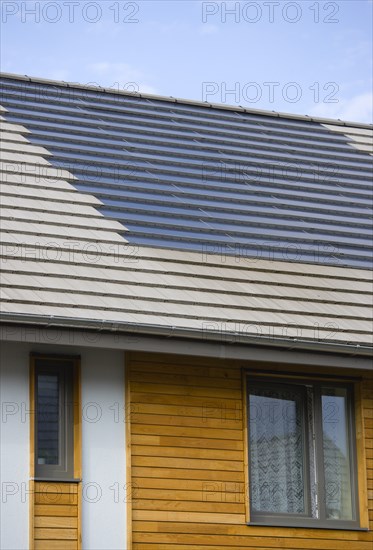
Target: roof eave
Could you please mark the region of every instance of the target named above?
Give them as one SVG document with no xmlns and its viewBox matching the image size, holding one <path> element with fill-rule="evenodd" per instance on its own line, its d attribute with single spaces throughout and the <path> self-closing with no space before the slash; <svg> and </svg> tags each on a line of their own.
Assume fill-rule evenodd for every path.
<svg viewBox="0 0 373 550">
<path fill-rule="evenodd" d="M 373 347 L 368 343 L 364 344 L 340 343 L 333 341 L 309 340 L 292 337 L 283 338 L 275 337 L 258 336 L 240 333 L 214 330 L 203 330 L 178 327 L 136 323 L 76 318 L 10 313 L 0 313 L 0 322 L 5 324 L 28 325 L 47 328 L 62 328 L 94 331 L 99 332 L 137 334 L 148 336 L 168 338 L 175 338 L 230 345 L 242 345 L 302 351 L 318 352 L 356 356 L 373 357 Z"/>
</svg>

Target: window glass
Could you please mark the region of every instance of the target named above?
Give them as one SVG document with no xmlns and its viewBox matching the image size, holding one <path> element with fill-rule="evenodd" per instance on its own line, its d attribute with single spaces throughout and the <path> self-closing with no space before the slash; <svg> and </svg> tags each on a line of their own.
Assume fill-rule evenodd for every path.
<svg viewBox="0 0 373 550">
<path fill-rule="evenodd" d="M 353 515 L 351 497 L 351 474 L 349 450 L 350 445 L 349 440 L 347 416 L 347 400 L 346 389 L 342 388 L 335 389 L 331 388 L 323 388 L 322 395 L 323 450 L 324 466 L 326 519 L 352 519 Z"/>
<path fill-rule="evenodd" d="M 37 448 L 38 452 L 37 461 L 38 465 L 45 464 L 51 464 L 55 465 L 59 464 L 60 430 L 60 389 L 59 378 L 57 374 L 39 374 L 37 378 Z"/>
<path fill-rule="evenodd" d="M 250 447 L 251 467 L 250 478 L 252 511 L 257 512 L 264 512 L 302 514 L 306 512 L 303 452 L 304 444 L 303 440 L 301 394 L 290 389 L 256 389 L 249 395 L 250 417 Z"/>
</svg>

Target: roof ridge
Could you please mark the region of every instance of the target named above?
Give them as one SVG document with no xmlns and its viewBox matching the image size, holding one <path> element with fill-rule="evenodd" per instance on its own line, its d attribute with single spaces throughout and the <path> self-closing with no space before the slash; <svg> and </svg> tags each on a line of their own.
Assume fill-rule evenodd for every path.
<svg viewBox="0 0 373 550">
<path fill-rule="evenodd" d="M 61 81 L 12 73 L 0 72 L 0 78 L 20 80 L 42 84 L 63 86 L 69 88 L 86 89 L 108 93 L 115 95 L 121 95 L 174 103 L 178 103 L 188 105 L 193 105 L 201 107 L 231 111 L 271 117 L 322 123 L 323 124 L 331 124 L 349 127 L 364 128 L 373 130 L 373 124 L 350 121 L 346 121 L 339 119 L 316 117 L 312 116 L 249 108 L 241 106 L 236 106 L 182 98 L 170 97 L 153 94 L 134 92 L 130 92 L 123 90 L 115 90 L 111 88 L 91 85 L 86 85 L 78 83 Z"/>
</svg>

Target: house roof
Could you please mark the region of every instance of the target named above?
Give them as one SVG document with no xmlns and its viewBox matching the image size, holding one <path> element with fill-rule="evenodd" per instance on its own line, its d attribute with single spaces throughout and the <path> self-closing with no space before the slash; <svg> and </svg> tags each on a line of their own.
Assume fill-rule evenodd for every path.
<svg viewBox="0 0 373 550">
<path fill-rule="evenodd" d="M 51 318 L 56 322 L 95 323 L 130 330 L 211 339 L 230 337 L 236 342 L 255 341 L 275 345 L 283 340 L 305 346 L 315 343 L 365 351 L 372 345 L 371 220 L 370 153 L 372 130 L 368 125 L 327 121 L 243 110 L 150 96 L 139 96 L 6 75 L 1 78 L 2 130 L 2 315 L 7 321 L 41 322 Z"/>
<path fill-rule="evenodd" d="M 26 126 L 31 132 L 29 139 L 33 144 L 42 146 L 52 153 L 51 161 L 54 166 L 64 167 L 75 175 L 77 190 L 94 195 L 102 201 L 101 213 L 122 223 L 122 232 L 132 244 L 259 257 L 263 258 L 372 268 L 371 211 L 372 191 L 368 184 L 372 168 L 372 128 L 368 125 L 327 121 L 240 109 L 210 107 L 202 103 L 108 91 L 6 76 L 1 79 L 2 104 L 9 110 L 7 119 Z"/>
</svg>

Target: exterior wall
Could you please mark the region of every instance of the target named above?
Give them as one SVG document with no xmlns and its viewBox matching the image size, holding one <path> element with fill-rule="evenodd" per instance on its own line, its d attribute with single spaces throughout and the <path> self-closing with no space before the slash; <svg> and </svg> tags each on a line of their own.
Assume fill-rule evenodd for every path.
<svg viewBox="0 0 373 550">
<path fill-rule="evenodd" d="M 126 545 L 126 508 L 125 495 L 126 473 L 126 455 L 124 413 L 125 409 L 124 376 L 124 353 L 105 350 L 87 350 L 82 355 L 82 393 L 83 415 L 82 432 L 83 482 L 82 517 L 82 547 L 86 550 L 124 549 Z"/>
<path fill-rule="evenodd" d="M 29 360 L 27 349 L 14 344 L 2 342 L 0 348 L 0 391 L 1 409 L 0 432 L 0 471 L 1 489 L 0 512 L 0 549 L 5 550 L 27 550 L 29 543 L 29 535 L 28 531 L 29 519 L 29 496 L 27 492 L 29 488 L 30 448 L 29 441 L 30 419 L 29 386 Z"/>
<path fill-rule="evenodd" d="M 1 480 L 2 484 L 0 546 L 1 550 L 78 550 L 125 549 L 127 536 L 125 491 L 126 477 L 126 449 L 124 416 L 125 404 L 124 369 L 124 352 L 53 345 L 46 346 L 23 343 L 2 343 L 0 375 L 2 411 L 2 421 L 0 425 L 1 459 Z M 30 481 L 31 448 L 30 443 L 30 351 L 48 354 L 81 355 L 81 376 L 82 412 L 76 451 L 79 456 L 75 469 L 75 476 L 83 479 L 81 483 L 37 482 Z M 80 451 L 82 456 L 82 469 L 80 465 Z"/>
<path fill-rule="evenodd" d="M 252 548 L 256 550 L 267 548 L 342 550 L 372 550 L 373 532 L 292 528 L 255 527 L 247 525 L 247 506 L 245 494 L 246 470 L 245 447 L 244 442 L 242 362 L 233 362 L 162 355 L 133 353 L 128 358 L 129 372 L 131 420 L 132 510 L 133 550 L 167 549 L 172 550 L 187 550 L 205 547 L 209 550 L 230 550 L 234 548 Z M 369 501 L 364 496 L 365 512 L 368 503 L 371 530 L 373 526 L 373 383 L 372 378 L 363 381 L 362 397 L 366 459 L 362 474 L 367 476 Z M 340 371 L 335 369 L 318 373 L 340 375 Z M 301 372 L 301 367 L 286 367 L 287 371 Z M 271 365 L 270 369 L 280 371 L 285 369 Z M 345 372 L 345 376 L 357 373 Z"/>
</svg>

